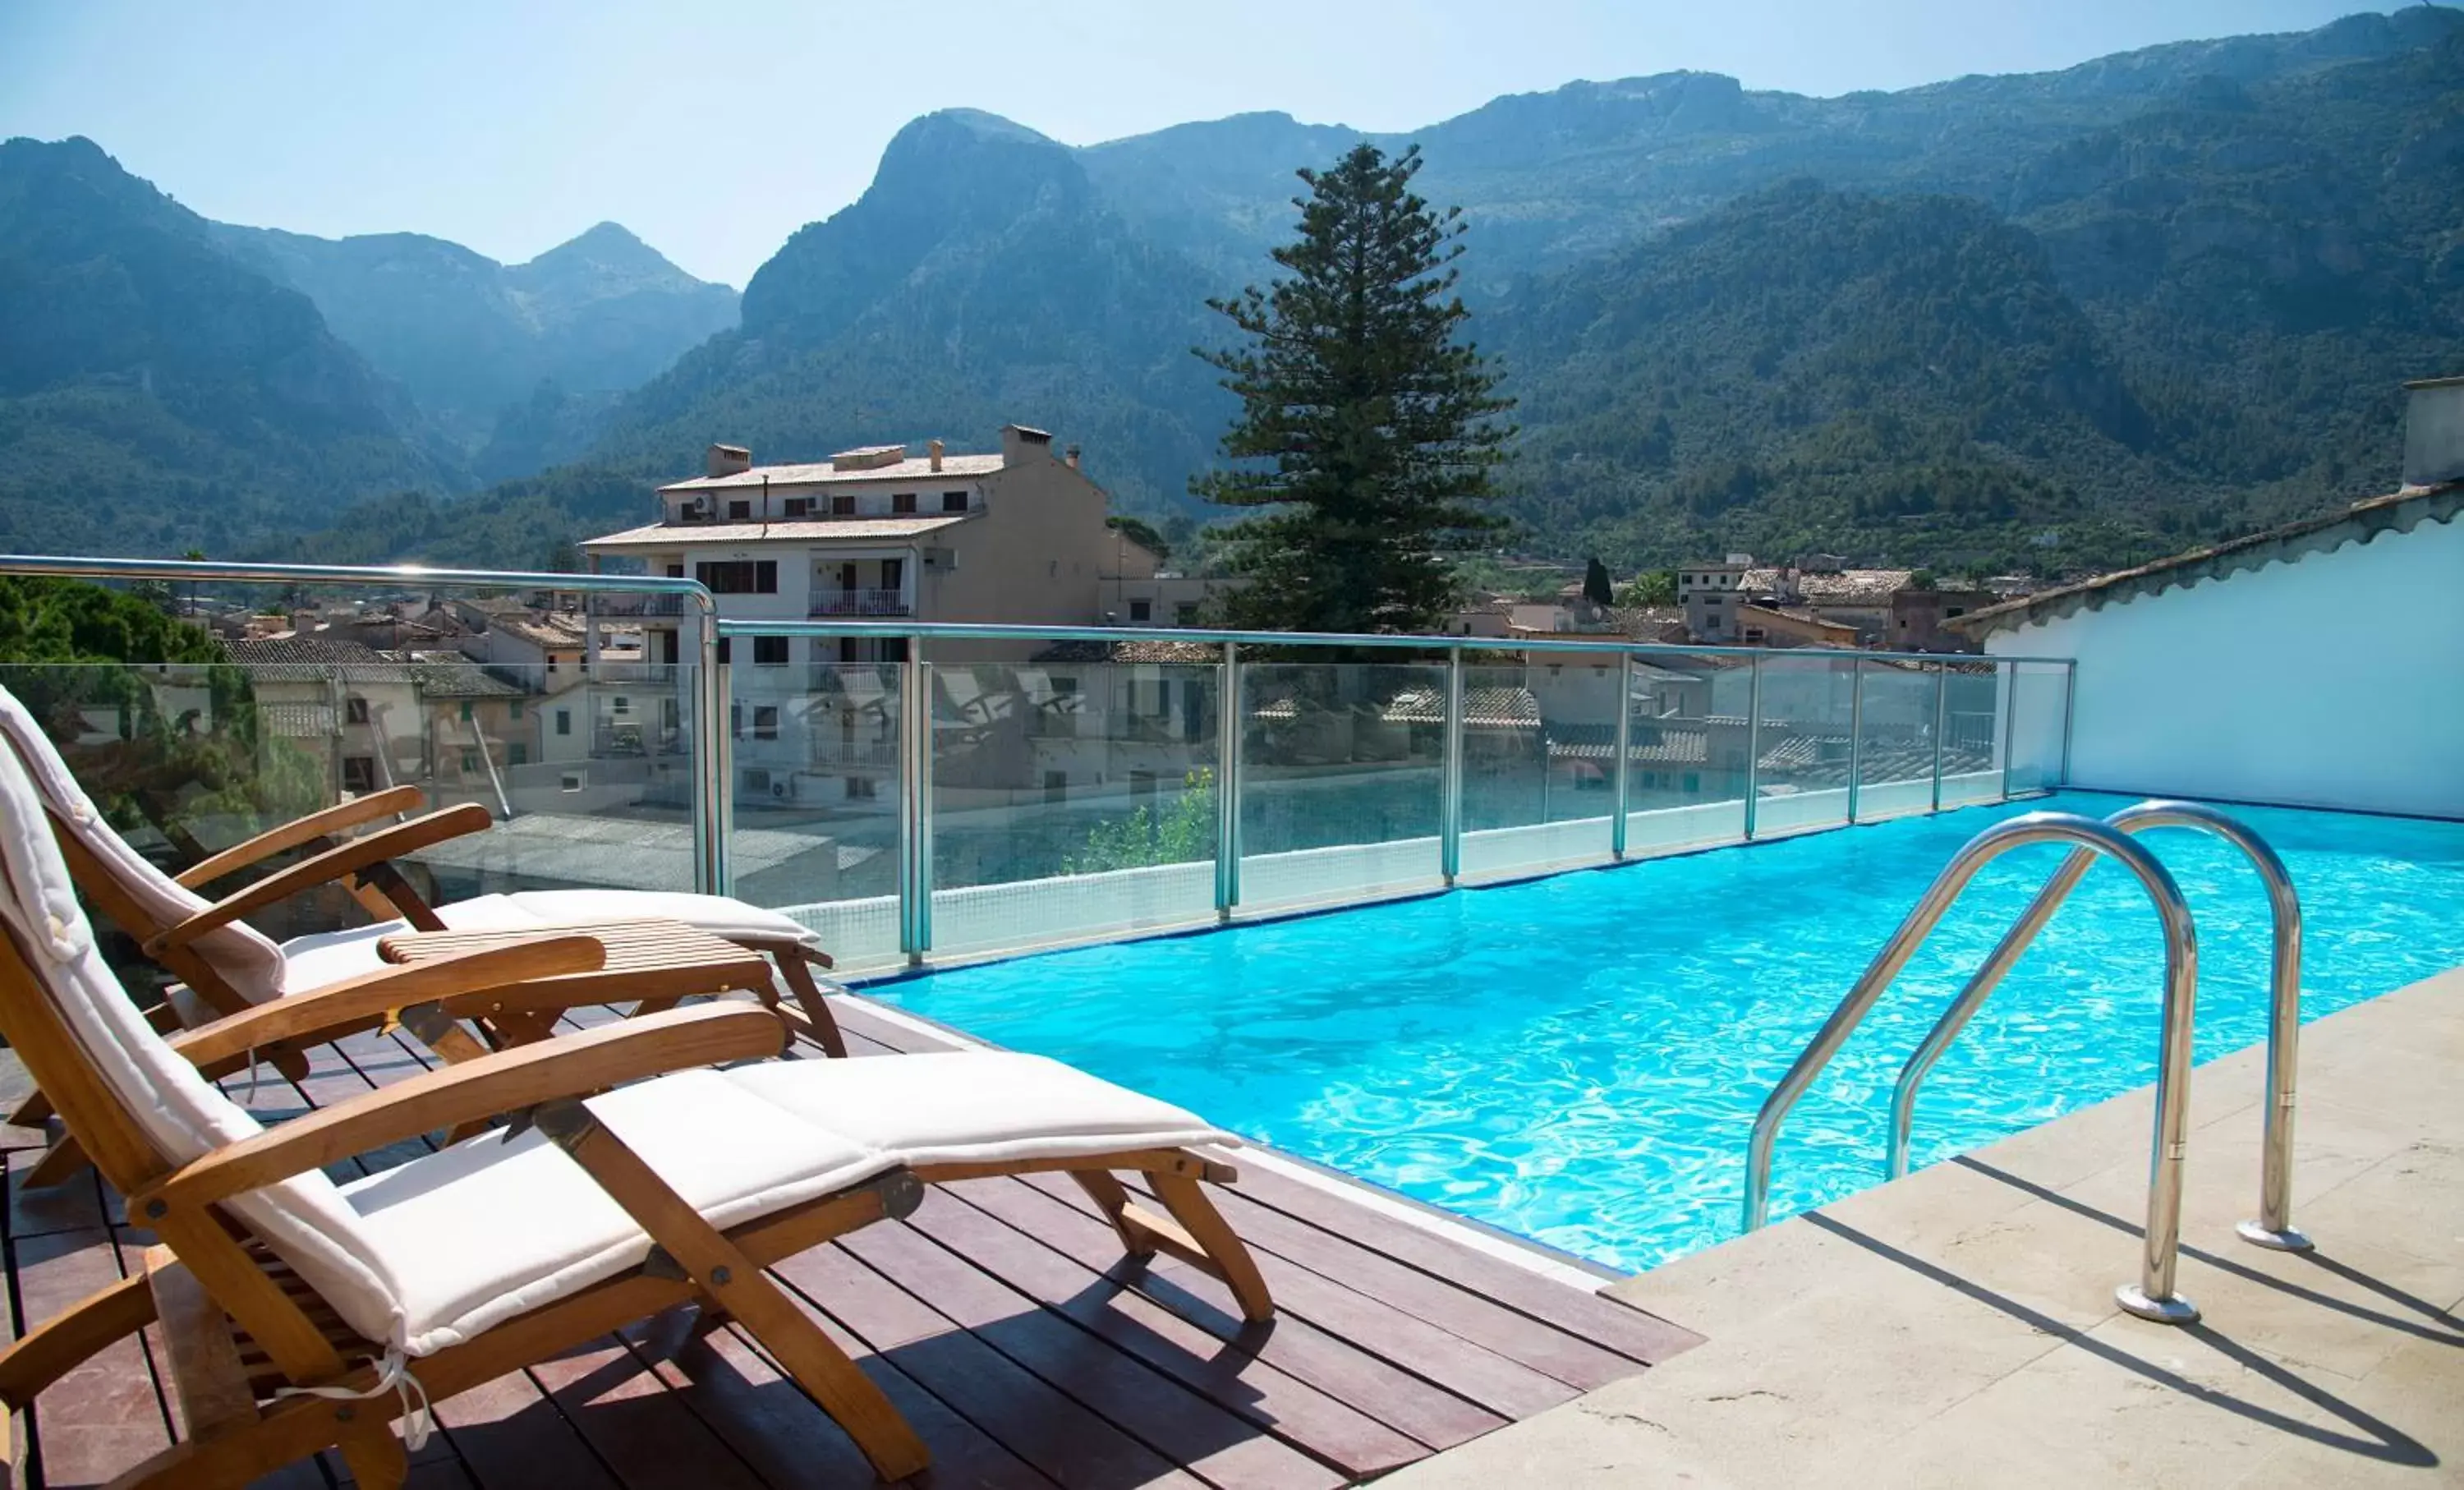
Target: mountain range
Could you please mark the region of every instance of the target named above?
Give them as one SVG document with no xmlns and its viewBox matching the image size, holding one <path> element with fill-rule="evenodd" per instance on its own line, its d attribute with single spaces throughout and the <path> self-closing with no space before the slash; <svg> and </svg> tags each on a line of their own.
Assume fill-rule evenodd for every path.
<svg viewBox="0 0 2464 1490">
<path fill-rule="evenodd" d="M 415 234 L 327 241 L 204 223 L 79 142 L 0 145 L 0 314 L 16 325 L 21 295 L 54 297 L 0 360 L 0 541 L 21 533 L 69 451 L 114 440 L 112 499 L 145 476 L 192 495 L 152 523 L 84 522 L 88 547 L 133 549 L 198 539 L 352 558 L 556 556 L 580 529 L 631 518 L 713 439 L 751 445 L 764 461 L 941 434 L 963 448 L 1013 419 L 1056 429 L 1125 506 L 1190 536 L 1186 477 L 1209 463 L 1231 404 L 1190 350 L 1228 332 L 1203 302 L 1270 274 L 1265 250 L 1290 231 L 1295 166 L 1326 164 L 1357 140 L 1423 152 L 1422 194 L 1463 208 L 1472 334 L 1502 360 L 1522 427 L 1507 502 L 1529 548 L 1637 566 L 1733 547 L 1979 566 L 2106 566 L 2387 488 L 2394 476 L 2399 383 L 2464 362 L 2464 13 L 2422 6 L 2293 34 L 2170 44 L 2062 70 L 1820 100 L 1688 72 L 1512 96 L 1409 135 L 1375 136 L 1258 113 L 1075 149 L 990 114 L 945 110 L 900 130 L 861 199 L 797 232 L 736 296 L 690 278 L 612 224 L 517 268 Z M 85 336 L 130 295 L 200 310 Z M 146 338 L 247 323 L 208 361 Z"/>
</svg>

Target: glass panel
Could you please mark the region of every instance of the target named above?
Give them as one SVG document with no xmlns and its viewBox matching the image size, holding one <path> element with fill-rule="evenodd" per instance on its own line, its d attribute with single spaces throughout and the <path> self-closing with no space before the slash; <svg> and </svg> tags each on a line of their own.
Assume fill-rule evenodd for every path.
<svg viewBox="0 0 2464 1490">
<path fill-rule="evenodd" d="M 1242 906 L 1250 909 L 1354 898 L 1426 885 L 1441 877 L 1440 820 L 1447 668 L 1430 664 L 1243 664 L 1244 720 L 1242 803 Z"/>
<path fill-rule="evenodd" d="M 1631 706 L 1628 856 L 1739 840 L 1743 837 L 1748 669 L 1741 659 L 1711 655 L 1651 654 L 1634 664 Z"/>
<path fill-rule="evenodd" d="M 1858 817 L 1868 822 L 1931 809 L 1938 669 L 1931 664 L 1889 659 L 1867 659 L 1863 665 Z"/>
<path fill-rule="evenodd" d="M 1809 650 L 1767 655 L 1761 659 L 1759 753 L 1754 833 L 1758 839 L 1846 822 L 1857 659 L 1836 652 Z"/>
<path fill-rule="evenodd" d="M 1997 762 L 1996 740 L 2002 726 L 2003 668 L 1988 661 L 1946 661 L 1946 702 L 1940 800 L 1945 808 L 2000 800 L 2004 794 L 2003 778 Z"/>
<path fill-rule="evenodd" d="M 2056 790 L 2061 783 L 2062 752 L 2069 690 L 2068 668 L 2058 663 L 2015 663 L 2014 693 L 2008 755 L 2009 790 L 2013 793 Z"/>
<path fill-rule="evenodd" d="M 1023 661 L 934 660 L 933 665 L 933 952 L 937 955 L 1000 949 L 1211 918 L 1214 912 L 1221 713 L 1219 649 L 1206 644 L 1039 646 Z"/>
<path fill-rule="evenodd" d="M 900 800 L 898 666 L 878 660 L 880 643 L 858 643 L 869 660 L 842 660 L 841 643 L 791 638 L 783 660 L 757 663 L 753 638 L 738 638 L 732 648 L 730 720 L 734 803 L 730 857 L 735 894 L 752 904 L 780 910 L 818 931 L 840 972 L 892 962 L 901 955 L 898 910 Z"/>
<path fill-rule="evenodd" d="M 692 889 L 693 883 L 691 738 L 680 727 L 679 669 L 605 683 L 571 660 L 558 666 L 484 663 L 449 650 L 419 648 L 377 664 L 286 663 L 0 668 L 0 684 L 29 706 L 113 825 L 172 873 L 291 820 L 350 799 L 400 786 L 419 788 L 426 811 L 473 803 L 487 810 L 487 828 L 424 847 L 396 863 L 408 884 L 431 904 L 448 905 L 489 894 L 577 888 Z M 368 910 L 331 886 L 249 918 L 278 939 L 368 924 Z"/>
<path fill-rule="evenodd" d="M 1610 852 L 1614 800 L 1614 737 L 1619 671 L 1617 655 L 1542 652 L 1516 664 L 1465 667 L 1463 873 L 1474 876 L 1537 869 L 1548 865 L 1602 859 Z"/>
</svg>

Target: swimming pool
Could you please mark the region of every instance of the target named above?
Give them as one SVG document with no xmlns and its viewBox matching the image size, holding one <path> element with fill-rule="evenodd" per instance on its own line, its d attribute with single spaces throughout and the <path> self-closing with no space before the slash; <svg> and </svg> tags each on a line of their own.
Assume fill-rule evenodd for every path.
<svg viewBox="0 0 2464 1490">
<path fill-rule="evenodd" d="M 1201 1112 L 1227 1128 L 1611 1266 L 1639 1270 L 1735 1235 L 1748 1130 L 1769 1091 L 1929 880 L 1965 840 L 1993 820 L 2046 806 L 2101 816 L 2133 800 L 2069 792 L 2048 800 L 1979 808 L 1317 916 L 1032 956 L 873 986 L 869 994 L 1007 1046 L 1048 1054 Z M 1919 1098 L 1912 1162 L 1923 1165 L 2046 1121 L 2154 1080 L 2163 941 L 2145 893 L 2120 867 L 2100 863 L 1946 1057 Z M 2227 808 L 2267 837 L 2287 864 L 2305 907 L 2304 1016 L 2312 1019 L 2464 962 L 2464 824 L 2275 809 Z M 1791 1116 L 1778 1147 L 1771 1200 L 1774 1219 L 1880 1181 L 1888 1091 L 1906 1054 L 2066 851 L 2044 844 L 1991 863 Z M 2265 1037 L 2269 921 L 2258 879 L 2232 847 L 2205 834 L 2169 830 L 2148 835 L 2196 912 L 2202 953 L 2195 1053 L 2204 1062 Z"/>
</svg>

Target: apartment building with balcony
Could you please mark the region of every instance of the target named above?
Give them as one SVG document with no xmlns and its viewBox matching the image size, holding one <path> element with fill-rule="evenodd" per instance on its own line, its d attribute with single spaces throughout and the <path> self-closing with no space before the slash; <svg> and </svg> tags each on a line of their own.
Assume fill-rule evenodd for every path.
<svg viewBox="0 0 2464 1490">
<path fill-rule="evenodd" d="M 1076 448 L 1057 453 L 1047 432 L 1012 424 L 1001 429 L 994 453 L 953 453 L 936 438 L 917 452 L 901 444 L 845 449 L 820 462 L 758 467 L 745 447 L 712 445 L 703 475 L 660 487 L 658 521 L 586 540 L 582 547 L 595 570 L 612 561 L 640 562 L 649 574 L 696 579 L 714 591 L 722 617 L 748 620 L 871 620 L 1104 624 L 1106 589 L 1155 581 L 1159 557 L 1107 524 L 1108 494 L 1082 471 Z M 734 717 L 739 794 L 751 799 L 868 799 L 869 782 L 891 766 L 868 666 L 896 660 L 901 644 L 851 638 L 826 641 L 776 637 L 728 648 L 738 705 Z M 676 596 L 600 597 L 591 607 L 585 640 L 594 671 L 605 633 L 617 625 L 641 627 L 644 661 L 655 668 L 691 657 L 690 618 Z M 978 648 L 972 661 L 1023 660 L 1031 646 Z"/>
</svg>

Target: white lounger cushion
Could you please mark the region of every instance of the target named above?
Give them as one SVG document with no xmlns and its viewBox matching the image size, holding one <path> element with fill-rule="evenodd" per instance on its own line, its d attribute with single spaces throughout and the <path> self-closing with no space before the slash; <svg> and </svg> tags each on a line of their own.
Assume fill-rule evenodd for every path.
<svg viewBox="0 0 2464 1490">
<path fill-rule="evenodd" d="M 847 1060 L 770 1063 L 729 1073 L 740 1085 L 797 1117 L 891 1153 L 909 1165 L 1010 1163 L 1134 1150 L 1238 1143 L 1238 1139 L 1186 1111 L 1044 1057 L 995 1051 L 967 1051 Z"/>
<path fill-rule="evenodd" d="M 576 1163 L 533 1129 L 511 1141 L 491 1133 L 341 1187 L 341 1196 L 359 1215 L 361 1232 L 399 1289 L 404 1346 L 415 1357 L 451 1346 L 505 1320 L 631 1268 L 648 1255 L 649 1238 Z M 588 1108 L 713 1223 L 723 1229 L 833 1192 L 897 1167 L 896 1157 L 809 1124 L 737 1085 L 729 1073 L 699 1069 L 656 1079 L 589 1100 Z"/>
<path fill-rule="evenodd" d="M 590 1100 L 586 1106 L 715 1224 L 727 1228 L 905 1165 L 1052 1159 L 1236 1140 L 1182 1110 L 1044 1058 L 993 1051 L 846 1060 L 796 1060 L 663 1077 Z M 508 1143 L 493 1133 L 341 1187 L 341 1195 L 359 1215 L 361 1234 L 401 1292 L 406 1348 L 415 1356 L 445 1348 L 513 1316 L 638 1264 L 649 1240 L 571 1160 L 533 1130 Z"/>
<path fill-rule="evenodd" d="M 729 940 L 793 943 L 820 952 L 820 934 L 782 914 L 729 898 L 683 892 L 607 889 L 538 891 L 485 895 L 434 908 L 440 919 L 452 931 L 543 929 L 614 920 L 661 919 L 683 922 Z M 381 938 L 413 931 L 406 921 L 394 920 L 371 926 L 294 937 L 279 946 L 284 962 L 283 992 L 296 993 L 322 987 L 385 967 L 376 946 Z"/>
</svg>

